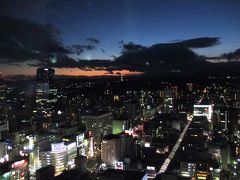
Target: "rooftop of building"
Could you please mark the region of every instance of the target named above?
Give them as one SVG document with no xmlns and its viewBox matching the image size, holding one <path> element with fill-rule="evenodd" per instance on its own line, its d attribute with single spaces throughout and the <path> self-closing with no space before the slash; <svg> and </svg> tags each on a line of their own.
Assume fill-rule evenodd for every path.
<svg viewBox="0 0 240 180">
<path fill-rule="evenodd" d="M 55 167 L 52 165 L 48 165 L 46 166 L 36 170 L 36 172 L 41 173 L 41 172 L 45 172 L 45 171 L 49 170 L 54 172 L 55 171 Z"/>
<path fill-rule="evenodd" d="M 60 175 L 55 177 L 55 180 L 71 180 L 69 179 L 74 180 L 90 180 L 94 179 L 90 177 L 92 176 L 88 173 L 85 173 L 78 169 L 72 169 L 70 170 L 65 171 Z"/>
<path fill-rule="evenodd" d="M 142 179 L 146 173 L 143 171 L 137 171 L 123 170 L 109 169 L 105 171 L 99 175 L 101 180 L 102 177 L 102 179 L 106 178 L 107 179 L 124 180 Z"/>
<path fill-rule="evenodd" d="M 82 114 L 84 116 L 100 116 L 108 114 L 112 114 L 112 112 L 106 111 L 90 110 L 92 111 L 87 111 Z"/>
<path fill-rule="evenodd" d="M 110 140 L 114 139 L 118 139 L 122 136 L 119 134 L 110 134 L 106 136 L 102 139 L 105 140 Z"/>
</svg>

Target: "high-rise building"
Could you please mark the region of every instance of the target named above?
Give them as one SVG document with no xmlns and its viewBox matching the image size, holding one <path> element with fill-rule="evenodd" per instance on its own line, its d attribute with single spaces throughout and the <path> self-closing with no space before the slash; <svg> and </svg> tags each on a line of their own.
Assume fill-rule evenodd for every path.
<svg viewBox="0 0 240 180">
<path fill-rule="evenodd" d="M 234 101 L 232 105 L 233 106 L 228 109 L 228 123 L 229 121 L 228 129 L 230 134 L 236 134 L 237 130 L 238 131 L 240 123 L 240 102 L 238 101 Z"/>
<path fill-rule="evenodd" d="M 37 69 L 37 73 L 36 80 L 39 82 L 48 82 L 52 81 L 53 78 L 55 74 L 55 70 L 51 68 L 39 68 Z"/>
<path fill-rule="evenodd" d="M 36 74 L 36 89 L 35 93 L 36 97 L 35 109 L 33 111 L 33 123 L 38 127 L 42 127 L 42 124 L 46 122 L 49 116 L 50 118 L 51 114 L 52 103 L 57 101 L 55 99 L 56 94 L 56 90 L 51 90 L 51 82 L 54 76 L 55 72 L 55 70 L 51 68 L 38 68 Z M 52 99 L 49 98 L 52 97 Z"/>
<path fill-rule="evenodd" d="M 0 88 L 0 139 L 6 138 L 8 134 L 9 130 L 7 111 L 6 96 L 7 86 L 5 85 L 1 85 Z"/>
<path fill-rule="evenodd" d="M 171 112 L 173 109 L 173 104 L 174 96 L 173 89 L 171 88 L 164 88 L 164 112 Z"/>
<path fill-rule="evenodd" d="M 101 157 L 102 161 L 109 164 L 113 166 L 116 162 L 121 161 L 129 165 L 130 161 L 135 159 L 136 152 L 136 148 L 134 144 L 133 137 L 122 133 L 123 134 L 111 134 L 103 138 L 101 145 Z"/>
<path fill-rule="evenodd" d="M 94 143 L 96 146 L 100 146 L 102 138 L 112 133 L 112 124 L 113 116 L 112 112 L 101 112 L 99 113 L 92 114 L 90 115 L 86 115 L 82 116 L 82 121 L 86 126 L 86 130 L 91 132 L 91 133 L 93 137 Z"/>
<path fill-rule="evenodd" d="M 101 153 L 101 157 L 102 161 L 109 164 L 114 165 L 116 161 L 118 161 L 120 158 L 120 137 L 119 135 L 115 135 L 111 134 L 103 138 L 102 143 Z"/>
<path fill-rule="evenodd" d="M 85 137 L 84 133 L 81 133 L 76 136 L 76 141 L 77 151 L 78 155 L 85 156 L 86 156 L 86 150 L 87 148 L 84 142 L 85 141 Z"/>
<path fill-rule="evenodd" d="M 173 89 L 169 88 L 164 88 L 164 95 L 163 99 L 164 98 L 163 100 L 164 112 L 171 112 L 173 109 L 173 100 L 174 98 Z"/>
<path fill-rule="evenodd" d="M 64 142 L 60 142 L 58 143 L 51 143 L 51 149 L 48 147 L 42 147 L 43 149 L 40 148 L 39 155 L 39 167 L 44 167 L 49 165 L 53 165 L 55 168 L 55 175 L 57 175 L 61 174 L 63 170 L 65 170 L 73 168 L 75 165 L 75 159 L 77 156 L 77 149 L 76 142 L 73 142 L 66 144 Z"/>
<path fill-rule="evenodd" d="M 134 121 L 137 115 L 136 108 L 136 104 L 134 103 L 129 102 L 125 103 L 125 110 L 129 119 L 132 121 Z"/>
</svg>

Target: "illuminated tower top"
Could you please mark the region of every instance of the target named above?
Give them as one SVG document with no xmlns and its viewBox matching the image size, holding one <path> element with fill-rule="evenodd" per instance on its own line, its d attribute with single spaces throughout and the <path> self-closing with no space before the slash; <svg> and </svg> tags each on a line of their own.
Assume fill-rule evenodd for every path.
<svg viewBox="0 0 240 180">
<path fill-rule="evenodd" d="M 55 70 L 51 68 L 37 68 L 37 77 L 36 77 L 38 82 L 50 82 L 53 78 L 55 74 Z"/>
</svg>

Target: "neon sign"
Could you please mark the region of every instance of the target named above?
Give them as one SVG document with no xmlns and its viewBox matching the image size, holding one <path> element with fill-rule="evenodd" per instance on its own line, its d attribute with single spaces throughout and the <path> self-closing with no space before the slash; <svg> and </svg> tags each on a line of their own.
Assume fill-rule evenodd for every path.
<svg viewBox="0 0 240 180">
<path fill-rule="evenodd" d="M 15 162 L 10 166 L 14 169 L 18 169 L 26 167 L 28 164 L 27 160 L 23 160 Z"/>
</svg>

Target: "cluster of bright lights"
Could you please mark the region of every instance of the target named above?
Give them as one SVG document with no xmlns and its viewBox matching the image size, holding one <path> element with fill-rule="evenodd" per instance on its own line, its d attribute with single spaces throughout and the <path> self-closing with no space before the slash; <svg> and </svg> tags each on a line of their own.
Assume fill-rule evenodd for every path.
<svg viewBox="0 0 240 180">
<path fill-rule="evenodd" d="M 190 119 L 182 132 L 179 137 L 171 152 L 168 157 L 164 162 L 164 163 L 160 169 L 159 172 L 160 174 L 165 172 L 166 171 L 168 166 L 170 164 L 171 158 L 172 160 L 174 156 L 180 145 L 180 143 L 181 143 L 184 136 L 188 129 L 188 127 L 189 127 L 192 120 L 193 119 Z"/>
<path fill-rule="evenodd" d="M 212 114 L 212 105 L 194 105 L 194 116 L 206 116 L 209 122 L 210 120 L 211 122 Z"/>
<path fill-rule="evenodd" d="M 89 146 L 89 157 L 92 157 L 90 158 L 94 157 L 94 146 L 93 137 L 90 137 Z"/>
<path fill-rule="evenodd" d="M 17 169 L 22 168 L 27 166 L 28 164 L 27 160 L 22 160 L 20 161 L 14 162 L 11 166 L 13 169 Z"/>
</svg>

